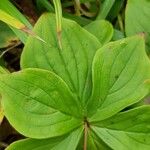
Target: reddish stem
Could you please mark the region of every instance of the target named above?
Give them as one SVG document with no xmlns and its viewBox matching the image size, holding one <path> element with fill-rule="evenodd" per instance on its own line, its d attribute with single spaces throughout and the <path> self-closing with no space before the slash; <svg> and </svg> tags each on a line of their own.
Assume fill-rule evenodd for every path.
<svg viewBox="0 0 150 150">
<path fill-rule="evenodd" d="M 87 150 L 87 142 L 88 130 L 88 124 L 85 120 L 84 125 L 84 150 Z"/>
</svg>

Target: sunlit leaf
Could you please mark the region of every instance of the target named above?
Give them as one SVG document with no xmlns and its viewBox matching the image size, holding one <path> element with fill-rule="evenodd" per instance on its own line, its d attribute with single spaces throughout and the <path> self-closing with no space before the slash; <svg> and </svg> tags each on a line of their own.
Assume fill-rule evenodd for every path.
<svg viewBox="0 0 150 150">
<path fill-rule="evenodd" d="M 150 62 L 145 52 L 145 47 L 144 40 L 142 36 L 134 36 L 132 37 L 109 43 L 98 50 L 95 56 L 93 64 L 93 91 L 91 99 L 89 101 L 89 108 L 94 114 L 90 120 L 102 120 L 111 116 L 120 111 L 126 107 L 139 101 L 147 95 L 149 91 L 144 81 L 150 78 L 150 70 L 146 69 L 150 67 Z"/>
<path fill-rule="evenodd" d="M 0 94 L 0 125 L 4 117 L 4 114 L 3 109 L 1 104 L 2 98 Z M 8 71 L 0 66 L 0 75 L 5 74 L 9 73 L 8 72 Z"/>
<path fill-rule="evenodd" d="M 42 15 L 42 16 L 37 23 L 34 28 L 34 32 L 46 41 L 46 44 L 38 41 L 38 40 L 32 37 L 29 38 L 26 44 L 21 57 L 21 68 L 40 68 L 52 71 L 58 75 L 69 85 L 70 89 L 78 95 L 79 100 L 84 106 L 91 92 L 91 69 L 92 61 L 96 51 L 101 45 L 99 41 L 91 34 L 82 28 L 76 23 L 70 20 L 62 18 L 62 27 L 61 40 L 62 50 L 60 48 L 57 37 L 56 26 L 56 22 L 55 15 L 46 13 Z"/>
<path fill-rule="evenodd" d="M 48 150 L 76 150 L 77 145 L 81 137 L 83 129 L 81 128 L 79 129 L 78 129 L 74 131 L 68 135 L 62 137 L 47 139 L 42 140 L 28 139 L 18 141 L 9 146 L 6 150 L 32 150 L 30 149 L 39 150 L 45 150 L 43 149 Z"/>
<path fill-rule="evenodd" d="M 5 114 L 8 119 L 13 126 L 20 132 L 24 135 L 29 137 L 36 138 L 45 138 L 57 136 L 62 135 L 68 132 L 81 125 L 81 119 L 76 119 L 72 116 L 78 117 L 82 117 L 81 112 L 80 106 L 77 104 L 79 103 L 76 99 L 76 95 L 74 95 L 69 89 L 67 85 L 63 82 L 61 78 L 50 72 L 45 70 L 37 69 L 29 69 L 17 73 L 5 75 L 1 75 L 0 80 L 0 84 L 3 101 L 2 102 Z"/>
<path fill-rule="evenodd" d="M 149 21 L 150 15 L 150 1 L 148 0 L 128 0 L 126 8 L 125 23 L 125 27 L 126 35 L 129 36 L 134 35 L 140 33 L 144 33 L 145 35 L 146 42 L 147 46 L 147 50 L 150 51 L 150 25 Z"/>
<path fill-rule="evenodd" d="M 85 25 L 85 29 L 97 37 L 99 41 L 103 44 L 107 43 L 112 39 L 113 33 L 113 26 L 108 21 L 102 20 L 97 20 L 99 21 L 94 21 L 86 26 Z"/>
<path fill-rule="evenodd" d="M 103 128 L 93 127 L 93 129 L 98 136 L 113 149 L 118 150 L 124 150 L 131 149 L 142 150 L 140 149 L 149 150 L 150 148 L 150 134 L 141 133 L 133 132 L 134 133 L 128 132 L 120 131 L 108 129 L 107 128 Z"/>
</svg>

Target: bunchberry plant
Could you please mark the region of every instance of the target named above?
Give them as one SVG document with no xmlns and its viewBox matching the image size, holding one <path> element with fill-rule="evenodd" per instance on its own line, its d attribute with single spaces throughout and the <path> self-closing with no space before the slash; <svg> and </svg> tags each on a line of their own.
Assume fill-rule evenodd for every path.
<svg viewBox="0 0 150 150">
<path fill-rule="evenodd" d="M 82 149 L 87 150 L 107 150 L 111 149 L 118 150 L 150 150 L 150 106 L 141 106 L 130 109 L 129 106 L 137 103 L 149 94 L 150 65 L 150 61 L 146 54 L 144 37 L 142 34 L 126 38 L 113 42 L 108 42 L 112 39 L 113 31 L 112 27 L 108 22 L 102 21 L 94 22 L 84 28 L 80 27 L 77 23 L 67 19 L 62 19 L 62 28 L 60 41 L 58 43 L 58 36 L 56 30 L 56 22 L 54 14 L 44 13 L 34 27 L 34 32 L 42 38 L 46 42 L 42 42 L 33 37 L 29 37 L 26 44 L 21 57 L 21 71 L 10 74 L 5 74 L 0 76 L 0 92 L 2 95 L 2 104 L 5 115 L 13 127 L 19 132 L 29 138 L 14 143 L 7 148 L 7 150 L 78 150 Z M 100 32 L 96 33 L 96 28 L 97 24 L 107 24 L 105 32 Z"/>
</svg>

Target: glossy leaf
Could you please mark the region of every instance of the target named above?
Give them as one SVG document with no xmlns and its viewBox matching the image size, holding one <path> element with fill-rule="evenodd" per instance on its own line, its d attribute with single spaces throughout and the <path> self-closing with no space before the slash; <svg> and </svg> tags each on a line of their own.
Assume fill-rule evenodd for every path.
<svg viewBox="0 0 150 150">
<path fill-rule="evenodd" d="M 97 20 L 99 21 L 94 21 L 86 26 L 85 25 L 85 29 L 97 37 L 102 44 L 108 43 L 112 38 L 113 34 L 113 26 L 108 21 L 102 20 Z"/>
<path fill-rule="evenodd" d="M 103 128 L 93 127 L 93 129 L 98 136 L 113 149 L 118 150 L 124 150 L 131 149 L 142 150 L 140 149 L 149 150 L 150 148 L 150 134 L 144 133 L 132 132 L 134 133 L 121 131 L 106 129 L 108 128 Z"/>
<path fill-rule="evenodd" d="M 62 28 L 61 39 L 62 51 L 59 47 L 56 30 L 56 20 L 54 15 L 46 13 L 42 16 L 37 23 L 34 28 L 34 32 L 46 41 L 46 44 L 40 42 L 34 38 L 30 37 L 28 40 L 23 52 L 21 59 L 21 67 L 26 68 L 33 67 L 46 69 L 52 71 L 61 77 L 69 86 L 71 90 L 77 94 L 80 100 L 79 101 L 84 105 L 91 92 L 91 67 L 92 61 L 96 51 L 101 45 L 97 39 L 93 35 L 89 33 L 74 22 L 67 19 L 62 19 Z"/>
<path fill-rule="evenodd" d="M 83 129 L 82 131 L 81 127 L 80 129 L 78 129 L 69 134 L 69 135 L 61 137 L 54 138 L 41 140 L 29 139 L 21 140 L 16 142 L 9 146 L 6 150 L 33 150 L 31 149 L 38 150 L 58 150 L 62 149 L 63 150 L 63 149 L 68 150 L 76 150 L 77 145 L 81 137 Z"/>
<path fill-rule="evenodd" d="M 0 78 L 0 84 L 3 101 L 2 102 L 5 114 L 8 119 L 13 126 L 21 133 L 26 136 L 34 138 L 46 138 L 55 136 L 62 135 L 72 130 L 80 125 L 81 121 L 74 118 L 73 116 L 79 117 L 83 116 L 80 113 L 81 111 L 75 96 L 69 89 L 67 85 L 63 82 L 61 78 L 50 72 L 45 70 L 37 69 L 28 69 L 20 72 L 2 76 Z"/>
<path fill-rule="evenodd" d="M 148 0 L 128 0 L 126 8 L 125 23 L 125 27 L 126 35 L 129 36 L 139 33 L 144 33 L 145 35 L 148 50 L 150 50 L 150 27 L 149 23 L 150 13 L 150 1 Z"/>
<path fill-rule="evenodd" d="M 149 91 L 147 87 L 144 82 L 146 80 L 150 78 L 150 71 L 146 68 L 150 68 L 150 62 L 145 52 L 144 40 L 142 36 L 135 36 L 128 38 L 124 39 L 114 42 L 108 44 L 99 49 L 96 54 L 94 59 L 93 66 L 93 90 L 91 98 L 89 101 L 89 109 L 94 110 L 93 113 L 96 113 L 92 116 L 91 120 L 95 121 L 102 120 L 111 116 L 128 106 L 137 102 L 147 95 Z"/>
</svg>

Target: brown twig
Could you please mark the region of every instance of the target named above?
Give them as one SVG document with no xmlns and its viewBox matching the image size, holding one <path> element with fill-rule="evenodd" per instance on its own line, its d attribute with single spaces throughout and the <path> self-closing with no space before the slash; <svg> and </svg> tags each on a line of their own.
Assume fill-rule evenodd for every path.
<svg viewBox="0 0 150 150">
<path fill-rule="evenodd" d="M 5 148 L 9 145 L 5 143 L 0 141 L 0 145 L 1 147 Z"/>
<path fill-rule="evenodd" d="M 86 120 L 84 123 L 84 150 L 87 150 L 87 143 L 88 129 L 88 122 Z"/>
<path fill-rule="evenodd" d="M 21 44 L 22 44 L 19 40 L 16 44 L 8 48 L 0 54 L 0 58 L 2 58 L 4 54 L 13 49 Z"/>
</svg>

